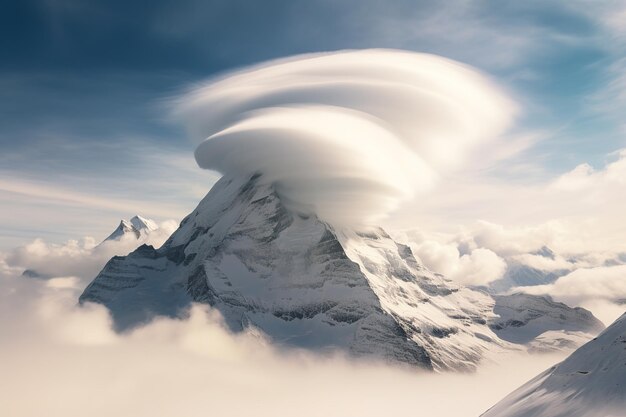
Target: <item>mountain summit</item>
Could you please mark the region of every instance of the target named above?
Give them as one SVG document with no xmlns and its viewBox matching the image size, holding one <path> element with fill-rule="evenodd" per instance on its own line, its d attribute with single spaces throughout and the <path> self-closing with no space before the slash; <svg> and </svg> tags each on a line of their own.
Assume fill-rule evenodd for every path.
<svg viewBox="0 0 626 417">
<path fill-rule="evenodd" d="M 366 356 L 437 370 L 473 370 L 486 352 L 509 345 L 497 338 L 486 322 L 493 316 L 493 300 L 486 294 L 461 287 L 422 266 L 408 247 L 394 241 L 381 228 L 362 232 L 335 229 L 311 213 L 299 213 L 285 205 L 275 187 L 264 183 L 258 174 L 247 179 L 222 178 L 160 249 L 144 244 L 127 256 L 112 258 L 80 297 L 80 302 L 98 302 L 110 308 L 117 328 L 122 330 L 144 323 L 156 315 L 181 316 L 192 302 L 206 303 L 219 310 L 233 332 L 255 327 L 279 344 L 302 347 L 319 351 L 340 350 L 356 356 Z"/>
<path fill-rule="evenodd" d="M 192 302 L 205 303 L 220 311 L 231 331 L 257 329 L 277 344 L 321 351 L 339 350 L 355 356 L 365 356 L 437 370 L 474 370 L 486 353 L 514 347 L 539 352 L 574 349 L 604 328 L 590 313 L 580 308 L 574 309 L 543 297 L 520 294 L 495 296 L 460 286 L 425 268 L 408 247 L 395 241 L 383 229 L 356 230 L 334 227 L 310 212 L 304 212 L 259 175 L 243 178 L 223 177 L 159 249 L 144 244 L 128 255 L 113 257 L 80 297 L 80 302 L 98 302 L 110 308 L 117 330 L 125 330 L 146 322 L 159 315 L 183 317 Z M 119 226 L 126 233 L 133 233 L 139 246 L 156 226 L 153 222 L 137 216 Z"/>
</svg>

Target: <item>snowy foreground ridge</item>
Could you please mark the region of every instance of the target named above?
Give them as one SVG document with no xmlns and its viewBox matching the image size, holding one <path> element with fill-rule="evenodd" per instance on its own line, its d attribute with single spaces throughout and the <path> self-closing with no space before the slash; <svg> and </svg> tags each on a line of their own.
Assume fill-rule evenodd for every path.
<svg viewBox="0 0 626 417">
<path fill-rule="evenodd" d="M 596 338 L 584 345 L 569 356 L 566 360 L 542 373 L 509 395 L 481 416 L 483 417 L 626 417 L 626 314 L 624 314 Z"/>
<path fill-rule="evenodd" d="M 232 331 L 258 329 L 275 343 L 323 351 L 338 349 L 355 356 L 364 356 L 436 370 L 474 370 L 487 353 L 519 348 L 520 344 L 539 344 L 538 350 L 568 342 L 579 344 L 587 335 L 601 330 L 601 324 L 588 312 L 535 296 L 493 298 L 485 293 L 462 287 L 425 268 L 407 246 L 397 243 L 380 228 L 364 232 L 337 230 L 310 213 L 304 214 L 288 207 L 274 187 L 257 175 L 250 178 L 222 178 L 160 249 L 144 244 L 129 255 L 113 257 L 80 297 L 80 301 L 102 303 L 111 310 L 117 328 L 122 330 L 144 323 L 156 315 L 181 316 L 191 302 L 207 303 L 221 312 Z M 562 329 L 578 333 L 562 338 Z"/>
</svg>

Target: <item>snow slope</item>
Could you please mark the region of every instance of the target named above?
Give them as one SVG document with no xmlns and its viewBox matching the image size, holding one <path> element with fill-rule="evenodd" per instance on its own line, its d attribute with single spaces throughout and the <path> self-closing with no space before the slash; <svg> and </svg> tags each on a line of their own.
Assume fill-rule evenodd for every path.
<svg viewBox="0 0 626 417">
<path fill-rule="evenodd" d="M 262 331 L 276 343 L 321 351 L 337 349 L 356 356 L 365 356 L 437 370 L 474 370 L 485 354 L 512 346 L 497 337 L 486 323 L 493 317 L 493 299 L 486 294 L 461 287 L 428 270 L 417 261 L 408 247 L 394 242 L 381 228 L 360 232 L 335 229 L 310 213 L 298 213 L 287 209 L 276 189 L 254 177 L 244 179 L 222 178 L 160 249 L 143 245 L 126 257 L 113 257 L 80 297 L 81 303 L 94 302 L 105 304 L 111 311 L 117 327 L 122 330 L 138 325 L 157 315 L 181 316 L 191 302 L 207 303 L 220 311 L 233 332 L 253 328 Z"/>
<path fill-rule="evenodd" d="M 560 344 L 554 338 L 562 338 L 570 341 L 569 347 L 585 336 L 579 334 L 578 337 L 564 333 L 568 332 L 587 333 L 589 340 L 604 329 L 604 325 L 589 311 L 579 307 L 573 308 L 562 303 L 553 301 L 550 297 L 519 293 L 510 295 L 494 295 L 495 305 L 494 311 L 498 317 L 490 320 L 489 324 L 491 329 L 502 339 L 515 343 L 526 344 L 532 341 L 536 350 L 541 350 L 540 341 L 544 341 L 551 347 L 547 350 L 552 350 Z M 537 338 L 548 331 L 552 332 L 537 341 Z M 561 337 L 553 331 L 562 331 Z"/>
<path fill-rule="evenodd" d="M 542 373 L 512 393 L 481 416 L 484 417 L 626 417 L 626 314 L 624 314 L 596 338 L 584 345 L 569 356 L 566 360 Z"/>
</svg>

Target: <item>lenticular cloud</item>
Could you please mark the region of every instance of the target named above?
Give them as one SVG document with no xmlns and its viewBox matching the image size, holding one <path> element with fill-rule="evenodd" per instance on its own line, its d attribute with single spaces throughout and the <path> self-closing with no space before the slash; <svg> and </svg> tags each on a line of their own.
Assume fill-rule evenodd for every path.
<svg viewBox="0 0 626 417">
<path fill-rule="evenodd" d="M 198 145 L 195 154 L 199 166 L 230 176 L 245 175 L 260 172 L 264 180 L 275 184 L 285 200 L 302 209 L 310 209 L 326 220 L 334 222 L 367 223 L 384 216 L 402 200 L 430 186 L 439 174 L 459 166 L 470 149 L 495 138 L 509 125 L 516 107 L 498 88 L 477 71 L 457 62 L 431 55 L 389 50 L 363 50 L 304 55 L 270 62 L 225 75 L 191 90 L 176 101 L 175 114 L 183 120 Z"/>
</svg>

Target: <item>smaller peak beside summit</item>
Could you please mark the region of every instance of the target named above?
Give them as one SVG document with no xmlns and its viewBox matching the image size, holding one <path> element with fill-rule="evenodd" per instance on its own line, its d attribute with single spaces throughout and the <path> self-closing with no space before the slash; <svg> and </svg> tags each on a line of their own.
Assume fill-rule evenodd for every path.
<svg viewBox="0 0 626 417">
<path fill-rule="evenodd" d="M 122 219 L 117 227 L 101 244 L 108 241 L 118 241 L 128 236 L 132 236 L 138 240 L 145 237 L 154 231 L 158 230 L 159 226 L 153 220 L 142 217 L 138 215 L 136 215 L 129 220 Z"/>
<path fill-rule="evenodd" d="M 153 231 L 158 229 L 158 225 L 153 220 L 142 217 L 140 215 L 136 215 L 129 220 L 129 221 L 132 226 L 141 233 L 143 231 Z"/>
<path fill-rule="evenodd" d="M 540 249 L 530 254 L 540 256 L 547 258 L 552 259 L 554 260 L 556 256 L 554 252 L 547 246 L 543 245 Z"/>
<path fill-rule="evenodd" d="M 111 241 L 115 240 L 116 241 L 121 240 L 125 236 L 134 235 L 137 240 L 139 237 L 139 232 L 129 221 L 125 220 L 121 220 L 118 226 L 103 242 L 107 241 Z"/>
</svg>

